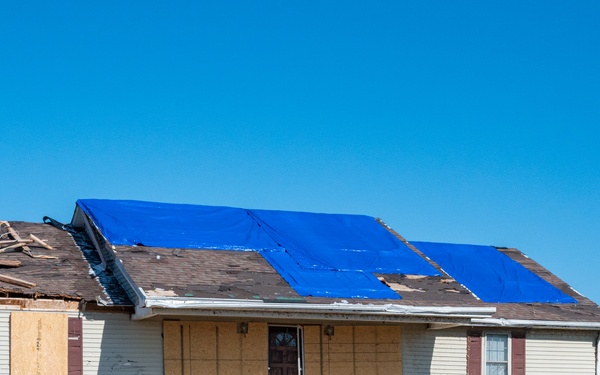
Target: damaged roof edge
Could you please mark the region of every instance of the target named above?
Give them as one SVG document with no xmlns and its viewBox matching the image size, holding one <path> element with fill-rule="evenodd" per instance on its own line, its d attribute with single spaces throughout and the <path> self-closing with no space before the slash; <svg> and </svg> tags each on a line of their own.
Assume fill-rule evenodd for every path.
<svg viewBox="0 0 600 375">
<path fill-rule="evenodd" d="M 354 316 L 363 315 L 406 317 L 412 316 L 419 317 L 468 318 L 490 318 L 496 311 L 496 307 L 472 307 L 406 306 L 393 304 L 379 305 L 350 304 L 344 303 L 322 304 L 280 303 L 271 303 L 258 301 L 219 299 L 156 297 L 145 296 L 143 306 L 136 306 L 136 315 L 133 319 L 144 319 L 152 316 L 173 314 L 175 309 L 179 315 L 184 309 L 202 316 L 204 310 L 222 310 L 246 312 L 249 316 L 254 312 L 266 312 L 280 314 L 304 315 L 309 314 L 342 314 Z"/>
<path fill-rule="evenodd" d="M 84 228 L 88 232 L 88 236 L 93 240 L 93 244 L 102 260 L 104 267 L 110 267 L 102 252 L 101 245 L 95 240 L 94 231 L 100 235 L 104 241 L 104 244 L 108 247 L 112 247 L 103 234 L 92 220 L 90 220 L 77 204 L 71 223 L 71 225 L 76 228 Z M 111 265 L 117 269 L 110 270 L 114 273 L 117 270 L 125 280 L 128 285 L 121 285 L 121 287 L 125 289 L 129 297 L 135 305 L 136 310 L 138 306 L 146 297 L 142 290 L 137 287 L 130 276 L 124 268 L 121 261 L 113 255 L 113 259 L 111 259 Z M 110 252 L 110 249 L 106 250 Z"/>
<path fill-rule="evenodd" d="M 500 318 L 473 318 L 472 321 L 473 325 L 489 326 L 512 327 L 539 328 L 566 329 L 591 330 L 600 330 L 600 322 L 570 321 L 556 321 L 534 320 L 508 319 Z"/>
</svg>

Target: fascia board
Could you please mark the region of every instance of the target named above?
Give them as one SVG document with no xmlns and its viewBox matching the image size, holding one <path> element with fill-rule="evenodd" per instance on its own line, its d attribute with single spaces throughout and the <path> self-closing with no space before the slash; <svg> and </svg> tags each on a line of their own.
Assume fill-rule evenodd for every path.
<svg viewBox="0 0 600 375">
<path fill-rule="evenodd" d="M 153 315 L 189 315 L 202 316 L 208 311 L 211 315 L 220 310 L 220 314 L 226 314 L 238 316 L 260 316 L 267 315 L 290 318 L 307 318 L 318 315 L 319 319 L 336 320 L 342 315 L 349 319 L 366 319 L 370 320 L 387 318 L 395 320 L 409 318 L 417 318 L 420 322 L 425 318 L 460 319 L 467 323 L 473 318 L 491 317 L 496 311 L 495 307 L 450 307 L 428 306 L 407 306 L 391 304 L 379 305 L 349 304 L 342 303 L 324 304 L 282 303 L 269 303 L 261 301 L 214 299 L 166 297 L 150 297 L 146 296 L 144 306 L 140 306 L 140 314 L 136 314 L 138 319 L 143 319 L 146 314 Z M 143 308 L 152 310 L 141 310 Z"/>
<path fill-rule="evenodd" d="M 488 326 L 486 327 L 494 326 L 501 327 L 524 328 L 537 328 L 560 329 L 594 330 L 600 330 L 600 322 L 563 321 L 530 320 L 509 319 L 497 318 L 475 318 L 471 320 L 474 326 Z"/>
</svg>

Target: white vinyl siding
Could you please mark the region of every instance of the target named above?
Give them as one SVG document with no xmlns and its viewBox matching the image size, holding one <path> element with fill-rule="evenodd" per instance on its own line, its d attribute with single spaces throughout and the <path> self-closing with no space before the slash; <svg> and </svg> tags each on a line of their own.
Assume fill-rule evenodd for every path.
<svg viewBox="0 0 600 375">
<path fill-rule="evenodd" d="M 465 331 L 459 329 L 437 330 L 426 330 L 424 325 L 414 326 L 408 326 L 403 326 L 402 333 L 402 351 L 403 373 L 414 375 L 434 375 L 438 374 L 451 375 L 462 375 L 466 374 L 466 348 L 467 344 Z"/>
<path fill-rule="evenodd" d="M 532 331 L 527 334 L 526 347 L 526 366 L 527 374 L 578 374 L 595 375 L 595 348 L 594 343 L 597 333 L 593 332 L 542 331 Z"/>
<path fill-rule="evenodd" d="M 84 313 L 83 328 L 83 361 L 84 375 L 130 374 L 163 375 L 163 355 L 162 322 L 158 321 L 131 321 L 128 314 Z"/>
<path fill-rule="evenodd" d="M 9 343 L 10 329 L 9 331 L 10 310 L 0 310 L 0 374 L 9 374 L 9 368 L 10 348 Z"/>
</svg>

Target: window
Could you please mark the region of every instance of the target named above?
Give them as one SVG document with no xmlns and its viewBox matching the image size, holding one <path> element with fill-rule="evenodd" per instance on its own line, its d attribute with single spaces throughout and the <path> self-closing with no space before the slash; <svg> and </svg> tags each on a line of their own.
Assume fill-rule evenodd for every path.
<svg viewBox="0 0 600 375">
<path fill-rule="evenodd" d="M 510 342 L 508 334 L 487 334 L 485 337 L 485 375 L 509 375 L 509 355 L 510 351 L 509 344 Z"/>
<path fill-rule="evenodd" d="M 479 330 L 471 330 L 467 332 L 467 374 L 472 375 L 526 375 L 526 332 L 523 330 L 516 330 L 509 332 L 491 332 L 485 333 Z"/>
</svg>

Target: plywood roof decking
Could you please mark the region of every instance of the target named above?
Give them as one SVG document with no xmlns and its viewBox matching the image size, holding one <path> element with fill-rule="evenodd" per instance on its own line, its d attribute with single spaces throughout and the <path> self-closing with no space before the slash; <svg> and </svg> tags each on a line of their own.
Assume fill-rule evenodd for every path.
<svg viewBox="0 0 600 375">
<path fill-rule="evenodd" d="M 58 259 L 35 259 L 21 252 L 14 252 L 0 253 L 0 258 L 20 261 L 23 266 L 16 268 L 0 268 L 0 273 L 6 275 L 22 279 L 37 284 L 32 288 L 27 288 L 4 282 L 0 282 L 0 295 L 11 296 L 36 297 L 45 297 L 95 301 L 98 296 L 106 301 L 122 304 L 131 304 L 122 290 L 116 283 L 106 284 L 111 293 L 106 293 L 106 288 L 90 275 L 90 263 L 99 262 L 96 252 L 90 246 L 85 237 L 75 238 L 65 231 L 43 223 L 11 222 L 11 226 L 23 237 L 33 234 L 46 242 L 55 249 L 49 250 L 30 244 L 32 254 L 54 255 Z M 83 257 L 86 253 L 91 257 L 88 261 Z M 103 278 L 110 278 L 106 274 Z M 75 240 L 80 243 L 76 244 Z"/>
</svg>

